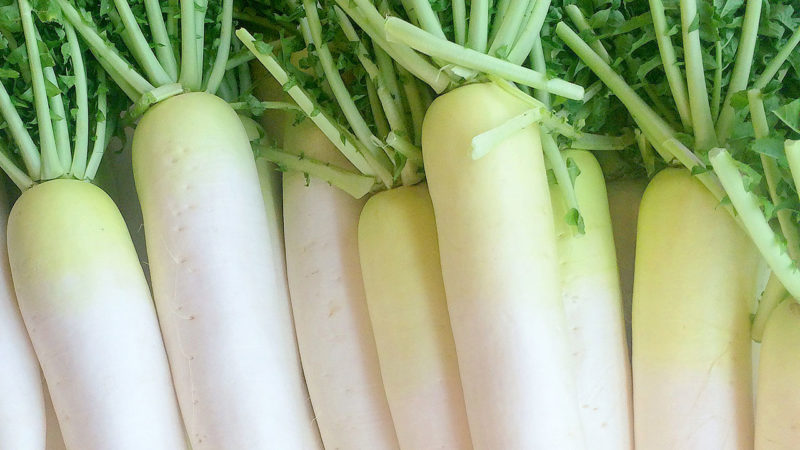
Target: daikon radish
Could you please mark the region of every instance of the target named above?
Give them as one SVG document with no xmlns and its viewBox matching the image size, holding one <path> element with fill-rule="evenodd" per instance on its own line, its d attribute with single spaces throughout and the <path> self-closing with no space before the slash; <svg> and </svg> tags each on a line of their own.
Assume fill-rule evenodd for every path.
<svg viewBox="0 0 800 450">
<path fill-rule="evenodd" d="M 376 194 L 367 203 L 361 215 L 358 230 L 361 264 L 371 321 L 375 336 L 383 381 L 401 448 L 406 449 L 472 449 L 455 349 L 442 279 L 433 208 L 425 183 L 413 186 L 396 188 Z"/>
<path fill-rule="evenodd" d="M 398 445 L 382 382 L 360 271 L 357 239 L 358 221 L 365 200 L 356 199 L 321 180 L 290 171 L 283 174 L 284 219 L 288 275 L 296 332 L 306 380 L 325 448 L 337 449 L 397 449 Z M 350 164 L 311 122 L 307 120 L 295 126 L 289 126 L 285 133 L 285 150 L 346 167 Z"/>
<path fill-rule="evenodd" d="M 698 180 L 682 169 L 665 169 L 651 181 L 642 199 L 638 225 L 633 306 L 633 358 L 634 408 L 636 447 L 651 449 L 736 449 L 749 447 L 753 441 L 753 417 L 751 373 L 750 310 L 755 295 L 759 264 L 758 253 L 743 231 Z"/>
<path fill-rule="evenodd" d="M 551 188 L 557 236 L 563 299 L 568 326 L 571 332 L 573 357 L 576 365 L 578 396 L 582 424 L 586 439 L 593 449 L 619 450 L 633 448 L 633 438 L 630 368 L 613 234 L 603 173 L 597 161 L 590 152 L 571 150 L 563 153 L 563 157 L 575 167 L 579 173 L 574 182 L 575 192 L 584 226 L 583 234 L 564 219 L 568 215 L 569 207 L 559 189 Z"/>
</svg>

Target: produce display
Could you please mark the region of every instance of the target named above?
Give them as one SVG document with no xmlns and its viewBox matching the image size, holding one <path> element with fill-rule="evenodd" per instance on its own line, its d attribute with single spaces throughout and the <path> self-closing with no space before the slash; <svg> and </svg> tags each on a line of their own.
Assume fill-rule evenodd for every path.
<svg viewBox="0 0 800 450">
<path fill-rule="evenodd" d="M 382 450 L 455 450 L 800 449 L 800 66 L 800 5 L 790 0 L 0 0 L 0 233 L 0 449 L 19 450 Z"/>
</svg>

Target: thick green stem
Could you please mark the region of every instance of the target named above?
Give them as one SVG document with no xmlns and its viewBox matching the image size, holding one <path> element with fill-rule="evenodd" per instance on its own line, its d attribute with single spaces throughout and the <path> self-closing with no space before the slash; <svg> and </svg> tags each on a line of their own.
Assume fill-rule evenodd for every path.
<svg viewBox="0 0 800 450">
<path fill-rule="evenodd" d="M 167 72 L 161 65 L 158 59 L 150 47 L 150 45 L 141 30 L 127 0 L 114 0 L 118 12 L 125 28 L 131 38 L 130 50 L 134 57 L 152 82 L 158 85 L 174 82 Z"/>
<path fill-rule="evenodd" d="M 385 114 L 384 113 L 374 80 L 368 79 L 366 83 L 370 108 L 379 138 L 385 140 L 390 132 L 389 125 Z"/>
<path fill-rule="evenodd" d="M 445 40 L 446 38 L 436 13 L 432 10 L 431 3 L 427 0 L 411 0 L 415 12 L 417 17 L 417 20 L 421 28 Z"/>
<path fill-rule="evenodd" d="M 471 155 L 472 159 L 476 160 L 485 156 L 499 144 L 512 135 L 541 120 L 542 116 L 542 108 L 534 108 L 526 111 L 518 115 L 513 117 L 502 124 L 478 135 L 474 137 L 471 142 Z"/>
<path fill-rule="evenodd" d="M 361 172 L 367 175 L 376 174 L 354 140 L 326 114 L 318 109 L 310 96 L 300 86 L 293 85 L 285 90 L 298 106 L 353 165 Z M 259 50 L 254 37 L 246 29 L 240 29 L 235 33 L 242 42 L 256 57 L 272 75 L 281 86 L 286 86 L 290 79 L 288 74 L 280 65 L 272 54 Z"/>
<path fill-rule="evenodd" d="M 376 180 L 372 177 L 350 172 L 336 166 L 301 155 L 297 155 L 284 152 L 271 148 L 254 144 L 253 146 L 259 156 L 278 165 L 282 169 L 305 173 L 312 177 L 322 180 L 340 189 L 355 198 L 360 198 L 370 192 Z"/>
<path fill-rule="evenodd" d="M 34 181 L 23 171 L 15 164 L 9 156 L 9 151 L 5 144 L 0 140 L 0 167 L 9 177 L 22 192 L 34 185 Z"/>
<path fill-rule="evenodd" d="M 637 95 L 635 91 L 607 64 L 572 30 L 561 21 L 556 27 L 556 33 L 609 88 L 622 102 L 644 132 L 648 135 L 648 139 L 662 156 L 670 155 L 664 159 L 668 162 L 674 157 L 680 161 L 689 168 L 702 164 L 698 157 L 677 142 L 675 131 Z M 679 151 L 679 154 L 672 154 L 672 151 Z"/>
<path fill-rule="evenodd" d="M 390 56 L 379 46 L 373 44 L 373 48 L 376 58 L 377 66 L 379 70 L 379 78 L 377 86 L 379 98 L 380 98 L 392 129 L 396 131 L 401 130 L 407 133 L 408 127 L 406 117 L 406 110 L 401 95 L 400 86 L 398 82 L 394 65 Z"/>
<path fill-rule="evenodd" d="M 697 0 L 680 0 L 683 46 L 689 98 L 689 104 L 692 116 L 696 150 L 705 151 L 717 145 L 717 138 L 711 113 L 707 88 L 704 71 L 700 38 L 699 27 L 691 28 L 697 19 Z"/>
<path fill-rule="evenodd" d="M 67 40 L 69 45 L 75 80 L 76 106 L 77 107 L 76 118 L 75 144 L 70 171 L 76 178 L 80 179 L 84 178 L 88 156 L 89 134 L 89 116 L 88 97 L 87 76 L 83 59 L 83 54 L 76 34 L 72 26 L 66 23 L 65 27 Z"/>
<path fill-rule="evenodd" d="M 195 37 L 194 42 L 197 47 L 195 55 L 197 59 L 196 63 L 201 75 L 200 82 L 202 85 L 202 77 L 204 65 L 205 33 L 205 18 L 208 8 L 208 0 L 191 0 L 195 5 L 195 17 L 194 21 L 195 31 Z M 183 3 L 188 0 L 182 0 Z"/>
<path fill-rule="evenodd" d="M 43 67 L 44 76 L 47 82 L 59 89 L 59 93 L 53 96 L 49 97 L 49 103 L 56 148 L 59 157 L 60 165 L 66 172 L 71 165 L 71 147 L 69 125 L 69 119 L 64 102 L 64 98 L 60 92 L 59 82 L 53 67 Z"/>
<path fill-rule="evenodd" d="M 747 0 L 746 8 L 737 52 L 734 67 L 717 123 L 717 135 L 721 143 L 725 143 L 729 137 L 733 123 L 735 111 L 731 104 L 731 100 L 734 94 L 747 88 L 752 66 L 757 37 L 762 6 L 762 0 Z"/>
<path fill-rule="evenodd" d="M 91 155 L 87 164 L 84 179 L 92 181 L 95 177 L 107 145 L 107 136 L 109 117 L 108 119 L 107 100 L 107 88 L 105 85 L 105 78 L 103 74 L 99 74 L 100 80 L 98 91 L 98 98 L 96 110 L 100 118 L 96 122 L 95 139 Z"/>
<path fill-rule="evenodd" d="M 494 15 L 490 23 L 490 30 L 488 36 L 489 42 L 493 41 L 501 26 L 504 20 L 505 16 L 510 4 L 511 0 L 492 0 L 496 7 Z"/>
<path fill-rule="evenodd" d="M 197 54 L 198 47 L 196 41 L 197 40 L 195 23 L 196 17 L 195 4 L 194 0 L 180 0 L 181 12 L 181 43 L 182 47 L 181 54 L 181 68 L 179 81 L 190 91 L 195 91 L 200 90 L 202 82 L 202 66 L 198 66 L 197 62 L 200 57 Z"/>
<path fill-rule="evenodd" d="M 33 22 L 33 13 L 28 0 L 19 0 L 19 8 L 21 21 L 26 43 L 26 47 L 31 73 L 31 80 L 39 133 L 39 145 L 42 158 L 42 179 L 47 180 L 59 177 L 64 173 L 64 169 L 61 165 L 56 145 L 51 116 L 51 111 L 45 85 L 45 81 L 38 44 L 38 33 Z"/>
<path fill-rule="evenodd" d="M 241 52 L 236 52 L 228 58 L 225 68 L 226 71 L 234 69 L 246 64 L 255 59 L 255 56 L 250 52 L 245 49 Z"/>
<path fill-rule="evenodd" d="M 674 101 L 680 117 L 681 122 L 685 131 L 689 131 L 691 128 L 692 120 L 685 80 L 680 70 L 671 38 L 668 33 L 668 27 L 662 0 L 650 0 L 650 9 L 662 63 Z"/>
<path fill-rule="evenodd" d="M 792 218 L 792 212 L 786 209 L 782 209 L 776 212 L 782 233 L 787 243 L 787 250 L 791 258 L 796 261 L 800 258 L 800 234 L 797 227 Z M 761 139 L 769 136 L 769 127 L 760 90 L 748 90 L 748 98 L 751 117 L 756 139 Z M 771 201 L 776 206 L 780 201 L 777 190 L 780 173 L 775 159 L 762 154 L 760 157 Z"/>
<path fill-rule="evenodd" d="M 171 82 L 177 82 L 178 78 L 178 70 L 177 63 L 170 38 L 170 34 L 165 23 L 159 0 L 144 0 L 148 22 L 153 40 L 156 55 L 160 64 L 169 76 Z M 172 14 L 168 6 L 167 15 Z"/>
<path fill-rule="evenodd" d="M 549 163 L 555 177 L 558 187 L 567 203 L 569 211 L 574 211 L 577 215 L 576 225 L 580 234 L 586 233 L 585 231 L 573 182 L 570 176 L 567 162 L 563 157 L 553 137 L 545 132 L 541 132 L 541 140 L 543 152 Z"/>
<path fill-rule="evenodd" d="M 481 53 L 485 53 L 487 48 L 489 17 L 489 0 L 472 0 L 470 7 L 470 17 L 467 44 L 468 47 Z"/>
<path fill-rule="evenodd" d="M 457 44 L 464 46 L 466 43 L 466 7 L 465 0 L 453 0 L 452 4 L 453 12 L 454 37 Z"/>
<path fill-rule="evenodd" d="M 515 42 L 507 59 L 511 62 L 517 64 L 521 64 L 530 53 L 537 41 L 539 41 L 539 35 L 547 14 L 551 0 L 533 0 L 535 3 L 532 11 L 516 42 Z"/>
<path fill-rule="evenodd" d="M 745 229 L 773 272 L 792 296 L 800 299 L 800 273 L 761 211 L 758 198 L 752 193 L 745 189 L 741 176 L 734 160 L 725 149 L 716 148 L 709 151 L 709 157 L 714 169 L 718 176 Z"/>
<path fill-rule="evenodd" d="M 138 73 L 129 62 L 120 56 L 112 46 L 108 44 L 97 32 L 95 27 L 84 22 L 82 15 L 76 10 L 68 0 L 55 0 L 59 5 L 65 17 L 82 37 L 99 60 L 106 66 L 113 68 L 109 73 L 123 81 L 116 84 L 130 87 L 126 92 L 133 100 L 143 93 L 151 90 L 155 87 Z M 135 91 L 137 95 L 131 96 L 130 90 Z"/>
<path fill-rule="evenodd" d="M 711 102 L 711 109 L 712 119 L 716 120 L 719 118 L 721 103 L 722 77 L 723 68 L 722 59 L 722 45 L 720 41 L 715 41 L 715 61 L 716 65 L 714 75 L 714 81 Z"/>
<path fill-rule="evenodd" d="M 411 74 L 406 71 L 402 67 L 398 66 L 398 71 L 405 95 L 405 99 L 407 100 L 411 117 L 412 125 L 411 130 L 413 133 L 413 140 L 416 145 L 421 145 L 421 138 L 422 126 L 426 109 L 425 105 L 423 105 L 421 95 L 419 91 L 419 87 Z"/>
<path fill-rule="evenodd" d="M 207 85 L 206 92 L 214 94 L 218 88 L 226 71 L 227 62 L 230 52 L 232 32 L 233 10 L 233 0 L 223 0 L 222 23 L 219 46 L 217 52 L 215 60 Z"/>
<path fill-rule="evenodd" d="M 252 91 L 253 82 L 249 64 L 240 64 L 236 69 L 238 78 L 239 90 L 239 98 L 243 97 Z M 241 47 L 241 42 L 235 39 L 233 43 L 234 51 L 238 51 Z"/>
<path fill-rule="evenodd" d="M 136 101 L 129 112 L 127 117 L 132 120 L 139 118 L 153 105 L 174 96 L 184 93 L 184 86 L 179 83 L 170 83 L 172 84 L 163 85 L 145 93 Z"/>
<path fill-rule="evenodd" d="M 318 58 L 320 62 L 326 78 L 340 107 L 356 136 L 383 168 L 379 175 L 384 174 L 380 178 L 387 186 L 391 186 L 391 170 L 392 164 L 383 152 L 374 142 L 375 138 L 372 134 L 367 123 L 361 115 L 341 77 L 327 44 L 322 39 L 322 29 L 316 6 L 313 0 L 303 0 L 303 5 L 306 12 L 306 16 Z"/>
<path fill-rule="evenodd" d="M 779 51 L 771 61 L 767 65 L 764 71 L 755 82 L 753 87 L 757 89 L 764 89 L 773 78 L 783 64 L 789 57 L 800 42 L 800 27 L 798 27 L 785 45 Z"/>
<path fill-rule="evenodd" d="M 537 89 L 542 89 L 557 95 L 572 99 L 578 100 L 583 98 L 584 92 L 582 87 L 557 78 L 549 79 L 544 75 L 535 71 L 517 65 L 458 45 L 443 39 L 439 39 L 415 26 L 396 17 L 391 17 L 386 20 L 385 28 L 388 40 L 402 42 L 421 52 L 448 62 L 480 72 L 493 75 Z"/>
<path fill-rule="evenodd" d="M 41 157 L 37 148 L 18 113 L 4 85 L 0 82 L 0 111 L 13 138 L 19 150 L 27 172 L 31 179 L 35 181 L 40 179 L 41 163 Z"/>
<path fill-rule="evenodd" d="M 496 56 L 502 59 L 506 59 L 509 53 L 520 28 L 524 15 L 525 10 L 530 1 L 536 0 L 515 0 L 509 4 L 507 12 L 503 17 L 496 34 L 492 40 L 489 50 L 489 55 Z"/>
<path fill-rule="evenodd" d="M 166 23 L 167 31 L 172 48 L 172 51 L 176 58 L 176 63 L 179 67 L 181 63 L 180 58 L 180 51 L 179 26 L 178 26 L 180 14 L 180 0 L 167 0 L 167 16 Z"/>
<path fill-rule="evenodd" d="M 396 151 L 405 157 L 410 161 L 421 166 L 423 163 L 423 157 L 421 149 L 402 136 L 394 132 L 390 132 L 387 136 L 386 143 Z"/>
<path fill-rule="evenodd" d="M 534 70 L 542 74 L 546 74 L 546 62 L 542 45 L 541 39 L 537 38 L 535 41 L 530 54 L 531 65 Z M 550 94 L 546 91 L 537 88 L 534 92 L 534 96 L 545 105 L 549 108 L 551 103 Z M 588 89 L 584 96 L 588 95 Z"/>
<path fill-rule="evenodd" d="M 450 79 L 446 73 L 432 65 L 421 56 L 405 45 L 390 42 L 386 39 L 381 15 L 375 9 L 374 13 L 382 20 L 376 24 L 371 22 L 362 14 L 362 10 L 357 10 L 350 6 L 349 0 L 335 0 L 341 9 L 347 13 L 370 37 L 373 43 L 381 47 L 399 64 L 432 87 L 438 93 L 443 92 L 450 84 Z M 366 5 L 374 9 L 372 5 Z"/>
<path fill-rule="evenodd" d="M 570 148 L 577 149 L 603 151 L 622 150 L 634 144 L 635 140 L 634 134 L 628 130 L 623 136 L 610 136 L 587 133 L 583 133 L 576 139 L 571 142 Z"/>
<path fill-rule="evenodd" d="M 637 145 L 641 154 L 647 175 L 650 177 L 655 173 L 655 154 L 652 147 L 644 134 L 641 130 L 637 128 L 634 133 Z"/>
<path fill-rule="evenodd" d="M 565 11 L 579 32 L 584 33 L 588 33 L 593 36 L 596 36 L 589 23 L 578 6 L 573 4 L 574 5 L 568 5 L 564 7 Z M 610 64 L 611 60 L 610 56 L 600 39 L 596 39 L 588 45 L 607 63 Z"/>
</svg>

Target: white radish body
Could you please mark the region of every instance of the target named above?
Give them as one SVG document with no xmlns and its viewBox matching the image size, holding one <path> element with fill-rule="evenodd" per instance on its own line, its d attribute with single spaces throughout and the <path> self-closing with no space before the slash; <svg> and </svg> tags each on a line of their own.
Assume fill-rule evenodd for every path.
<svg viewBox="0 0 800 450">
<path fill-rule="evenodd" d="M 433 209 L 426 185 L 397 188 L 376 194 L 365 205 L 359 225 L 359 247 L 364 282 L 383 380 L 401 448 L 419 450 L 448 449 L 456 450 L 472 448 L 454 344 L 441 272 Z"/>
<path fill-rule="evenodd" d="M 19 311 L 11 277 L 6 242 L 6 226 L 8 215 L 8 200 L 4 189 L 0 189 L 0 359 L 2 366 L 0 373 L 0 449 L 41 450 L 45 444 L 45 405 L 39 365 Z"/>
<path fill-rule="evenodd" d="M 358 221 L 364 201 L 358 200 L 320 180 L 310 178 L 307 186 L 304 173 L 286 172 L 283 177 L 284 215 L 288 276 L 298 342 L 307 383 L 325 449 L 398 449 L 398 444 L 383 386 L 360 271 L 357 239 Z M 309 120 L 286 129 L 285 148 L 291 152 L 303 152 L 310 157 L 344 167 L 349 165 L 336 149 Z"/>
<path fill-rule="evenodd" d="M 747 236 L 702 184 L 683 169 L 665 169 L 651 181 L 643 197 L 639 214 L 633 306 L 633 360 L 635 447 L 649 450 L 668 449 L 696 450 L 717 449 L 747 449 L 753 446 L 753 422 L 750 323 L 751 305 L 756 293 L 759 270 L 759 255 Z"/>
<path fill-rule="evenodd" d="M 479 450 L 523 450 L 584 448 L 574 378 L 570 353 L 559 279 L 553 216 L 537 126 L 530 126 L 503 140 L 489 154 L 478 160 L 471 159 L 471 141 L 473 137 L 498 126 L 528 109 L 526 104 L 492 84 L 470 84 L 438 97 L 427 111 L 422 130 L 422 146 L 430 193 L 435 211 L 443 277 L 473 444 Z"/>
<path fill-rule="evenodd" d="M 222 99 L 203 93 L 191 93 L 169 98 L 144 115 L 134 135 L 133 162 L 137 190 L 142 206 L 154 295 L 179 401 L 193 450 L 214 449 L 298 449 L 317 448 L 316 426 L 309 422 L 310 406 L 304 390 L 290 311 L 274 260 L 276 242 L 271 241 L 257 170 L 245 130 L 235 112 Z"/>
<path fill-rule="evenodd" d="M 67 448 L 77 450 L 184 449 L 183 432 L 156 316 L 146 282 L 128 231 L 116 206 L 102 190 L 88 183 L 75 180 L 52 180 L 25 191 L 11 210 L 8 228 L 9 258 L 20 309 L 47 383 Z"/>
<path fill-rule="evenodd" d="M 630 369 L 613 235 L 603 174 L 594 156 L 587 151 L 566 151 L 563 156 L 571 159 L 581 172 L 575 181 L 575 191 L 586 232 L 581 234 L 565 220 L 568 210 L 567 204 L 557 187 L 551 187 L 561 272 L 563 298 L 568 325 L 572 334 L 572 342 L 577 374 L 578 402 L 586 440 L 594 450 L 621 450 L 633 448 L 633 438 Z"/>
<path fill-rule="evenodd" d="M 755 450 L 787 450 L 796 449 L 800 440 L 800 397 L 797 390 L 797 381 L 800 376 L 800 355 L 797 350 L 800 345 L 800 303 L 789 297 L 781 303 L 770 315 L 764 332 L 760 354 L 755 425 Z"/>
</svg>

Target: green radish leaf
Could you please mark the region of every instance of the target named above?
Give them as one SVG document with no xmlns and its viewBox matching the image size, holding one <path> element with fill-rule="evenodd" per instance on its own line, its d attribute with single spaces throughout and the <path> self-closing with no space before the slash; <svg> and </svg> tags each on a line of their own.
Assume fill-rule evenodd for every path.
<svg viewBox="0 0 800 450">
<path fill-rule="evenodd" d="M 5 79 L 15 79 L 19 77 L 19 72 L 15 70 L 6 68 L 0 68 L 0 78 Z"/>
<path fill-rule="evenodd" d="M 570 178 L 570 182 L 574 185 L 577 178 L 580 175 L 581 171 L 579 167 L 575 162 L 573 158 L 569 157 L 565 160 Z"/>
<path fill-rule="evenodd" d="M 576 227 L 580 234 L 585 234 L 585 226 L 584 221 L 581 215 L 577 209 L 572 208 L 566 213 L 565 219 L 568 225 Z"/>
<path fill-rule="evenodd" d="M 774 111 L 775 115 L 785 124 L 798 133 L 800 133 L 800 98 L 780 107 Z"/>
<path fill-rule="evenodd" d="M 786 158 L 784 150 L 784 139 L 772 136 L 759 139 L 757 139 L 753 142 L 752 149 L 754 152 L 768 156 L 777 160 L 781 160 L 786 161 Z"/>
</svg>

